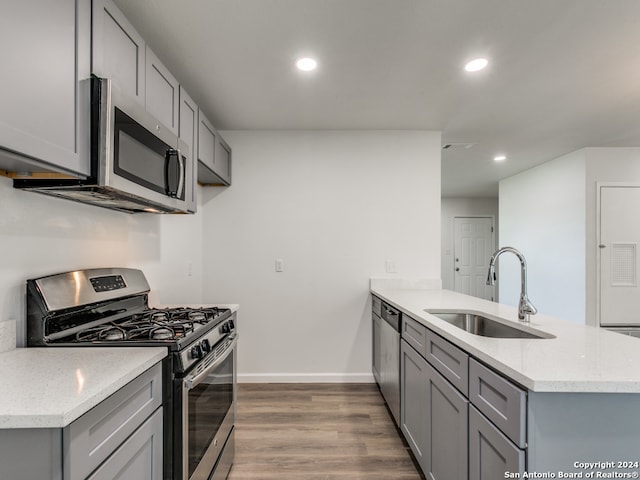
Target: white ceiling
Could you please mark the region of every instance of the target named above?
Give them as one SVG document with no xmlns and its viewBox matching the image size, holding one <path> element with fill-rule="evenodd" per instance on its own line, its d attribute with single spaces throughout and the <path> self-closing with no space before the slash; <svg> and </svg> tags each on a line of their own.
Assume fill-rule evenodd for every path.
<svg viewBox="0 0 640 480">
<path fill-rule="evenodd" d="M 640 146 L 640 0 L 115 0 L 124 13 L 219 129 L 421 129 L 442 131 L 442 144 L 461 142 L 475 143 L 470 149 L 455 147 L 442 151 L 443 196 L 497 196 L 497 180 L 586 146 Z M 311 74 L 295 72 L 294 61 L 303 54 L 318 58 L 319 68 Z M 486 70 L 471 76 L 461 69 L 466 61 L 483 55 L 492 62 Z M 493 162 L 493 156 L 500 151 L 510 158 L 501 164 Z"/>
</svg>

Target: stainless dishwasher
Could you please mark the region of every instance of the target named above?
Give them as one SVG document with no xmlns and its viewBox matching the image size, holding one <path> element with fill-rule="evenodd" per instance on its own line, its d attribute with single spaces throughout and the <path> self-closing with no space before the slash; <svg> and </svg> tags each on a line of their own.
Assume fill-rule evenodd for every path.
<svg viewBox="0 0 640 480">
<path fill-rule="evenodd" d="M 401 312 L 372 295 L 372 371 L 375 379 L 397 425 L 399 425 L 400 415 L 400 340 Z"/>
</svg>

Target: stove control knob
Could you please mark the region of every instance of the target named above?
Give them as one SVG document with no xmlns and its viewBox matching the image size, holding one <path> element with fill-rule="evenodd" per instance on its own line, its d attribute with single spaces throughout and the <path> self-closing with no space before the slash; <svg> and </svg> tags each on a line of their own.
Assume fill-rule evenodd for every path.
<svg viewBox="0 0 640 480">
<path fill-rule="evenodd" d="M 202 351 L 206 354 L 210 352 L 211 351 L 211 347 L 210 343 L 208 339 L 204 339 L 201 343 L 201 347 Z"/>
<path fill-rule="evenodd" d="M 227 323 L 222 324 L 221 328 L 221 332 L 226 334 L 230 333 L 231 329 L 229 322 L 225 322 Z"/>
<path fill-rule="evenodd" d="M 201 346 L 202 345 L 197 344 L 192 347 L 190 351 L 192 359 L 201 359 L 203 356 L 203 350 Z"/>
<path fill-rule="evenodd" d="M 230 327 L 230 329 L 234 329 L 234 323 L 233 319 L 230 319 L 228 322 L 228 323 Z"/>
</svg>

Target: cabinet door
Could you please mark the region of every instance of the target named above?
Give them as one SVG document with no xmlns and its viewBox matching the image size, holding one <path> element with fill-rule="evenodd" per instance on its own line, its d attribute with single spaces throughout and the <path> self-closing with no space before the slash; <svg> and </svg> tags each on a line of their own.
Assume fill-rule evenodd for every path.
<svg viewBox="0 0 640 480">
<path fill-rule="evenodd" d="M 471 405 L 469 415 L 469 480 L 493 480 L 505 477 L 505 472 L 521 474 L 518 478 L 522 478 L 525 464 L 525 453 L 518 448 L 479 412 L 475 407 Z"/>
<path fill-rule="evenodd" d="M 415 457 L 424 470 L 427 437 L 428 433 L 427 412 L 427 403 L 429 394 L 427 377 L 428 363 L 402 338 L 401 345 L 401 410 L 401 429 Z"/>
<path fill-rule="evenodd" d="M 76 420 L 63 430 L 65 480 L 83 479 L 114 452 L 162 403 L 162 371 L 161 364 L 157 364 L 145 372 Z"/>
<path fill-rule="evenodd" d="M 407 315 L 405 314 L 403 317 L 401 330 L 403 339 L 409 343 L 413 348 L 423 356 L 426 356 L 427 332 L 426 327 Z"/>
<path fill-rule="evenodd" d="M 204 115 L 202 111 L 199 111 L 198 118 L 198 160 L 213 171 L 215 168 L 215 163 L 214 159 L 215 153 L 215 149 L 217 138 L 215 129 L 209 120 Z"/>
<path fill-rule="evenodd" d="M 92 72 L 99 77 L 110 78 L 113 82 L 113 87 L 139 101 L 140 105 L 145 105 L 145 42 L 117 7 L 112 0 L 93 0 L 93 28 L 92 32 L 93 48 Z"/>
<path fill-rule="evenodd" d="M 215 157 L 214 156 L 215 164 L 215 170 L 224 185 L 231 185 L 231 179 L 232 153 L 231 147 L 230 147 L 218 132 L 217 139 Z"/>
<path fill-rule="evenodd" d="M 468 433 L 468 400 L 463 396 L 403 339 L 401 343 L 401 429 L 423 472 L 431 480 L 466 480 L 468 471 L 467 455 L 468 451 L 467 437 Z"/>
<path fill-rule="evenodd" d="M 163 436 L 162 432 L 163 420 L 163 409 L 161 407 L 103 463 L 87 480 L 111 480 L 115 479 L 124 480 L 161 480 L 163 473 L 162 467 L 163 463 Z"/>
<path fill-rule="evenodd" d="M 469 362 L 469 398 L 476 408 L 480 411 L 515 443 L 520 447 L 524 447 L 526 443 L 526 392 L 498 374 L 472 358 Z"/>
<path fill-rule="evenodd" d="M 186 190 L 191 192 L 191 196 L 188 200 L 186 207 L 188 211 L 195 213 L 197 209 L 197 188 L 195 188 L 195 183 L 197 175 L 197 166 L 196 155 L 198 136 L 198 107 L 185 90 L 180 86 L 179 93 L 180 97 L 179 118 L 179 136 L 189 147 L 188 157 L 191 161 L 190 163 L 191 167 L 187 172 L 185 182 L 189 185 L 194 185 L 194 188 Z"/>
<path fill-rule="evenodd" d="M 232 155 L 230 146 L 222 139 L 211 123 L 204 115 L 202 111 L 199 111 L 198 132 L 198 182 L 204 185 L 230 185 L 231 181 L 231 165 Z"/>
<path fill-rule="evenodd" d="M 374 314 L 372 314 L 372 372 L 377 383 L 380 385 L 382 381 L 381 374 L 381 362 L 382 358 L 381 347 L 381 318 Z"/>
<path fill-rule="evenodd" d="M 426 410 L 428 430 L 423 470 L 430 480 L 466 480 L 468 472 L 468 446 L 467 442 L 468 430 L 468 400 L 462 395 L 442 376 L 432 367 L 428 364 L 427 392 L 428 390 L 427 402 L 424 407 Z"/>
<path fill-rule="evenodd" d="M 468 354 L 438 335 L 427 329 L 426 338 L 426 357 L 430 364 L 454 386 L 464 395 L 468 395 Z"/>
<path fill-rule="evenodd" d="M 176 135 L 178 135 L 179 88 L 178 82 L 165 66 L 160 61 L 150 48 L 147 45 L 146 52 L 146 82 L 145 86 L 146 98 L 146 110 Z"/>
<path fill-rule="evenodd" d="M 0 149 L 20 154 L 45 162 L 40 169 L 37 162 L 25 159 L 26 171 L 58 171 L 85 176 L 90 175 L 89 146 L 89 134 L 90 34 L 91 14 L 89 5 L 75 0 L 36 0 L 30 1 L 4 0 L 0 17 L 0 43 L 4 46 L 2 54 L 2 87 L 0 91 L 0 103 L 2 110 L 0 121 Z M 4 152 L 0 161 L 0 169 L 20 171 L 20 159 Z"/>
</svg>

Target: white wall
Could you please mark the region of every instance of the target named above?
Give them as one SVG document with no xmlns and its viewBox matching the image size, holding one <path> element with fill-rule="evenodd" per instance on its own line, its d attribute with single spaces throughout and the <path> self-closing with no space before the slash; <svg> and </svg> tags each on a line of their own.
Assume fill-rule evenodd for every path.
<svg viewBox="0 0 640 480">
<path fill-rule="evenodd" d="M 526 256 L 528 271 L 528 290 L 530 299 L 541 313 L 585 324 L 585 232 L 586 226 L 585 197 L 585 152 L 580 150 L 501 181 L 499 187 L 500 244 L 515 247 Z M 501 303 L 517 306 L 520 292 L 520 270 L 517 258 L 509 253 L 500 257 L 499 293 Z"/>
<path fill-rule="evenodd" d="M 241 381 L 314 381 L 323 380 L 370 381 L 370 328 L 369 278 L 373 276 L 394 276 L 385 274 L 385 260 L 393 260 L 397 267 L 397 277 L 440 278 L 440 134 L 436 132 L 329 132 L 234 132 L 223 132 L 224 137 L 233 147 L 233 188 L 205 190 L 204 223 L 205 299 L 239 304 L 239 372 Z M 284 259 L 284 272 L 275 273 L 276 258 Z"/>
<path fill-rule="evenodd" d="M 23 345 L 25 308 L 25 279 L 77 269 L 118 266 L 140 268 L 145 272 L 152 289 L 151 301 L 166 303 L 200 303 L 202 298 L 202 215 L 177 215 L 127 214 L 13 189 L 11 180 L 0 176 L 0 244 L 2 255 L 0 274 L 0 320 L 16 319 L 18 344 Z M 189 277 L 186 265 L 189 261 L 194 266 Z"/>
<path fill-rule="evenodd" d="M 494 217 L 494 224 L 496 245 L 499 245 L 498 226 L 499 217 L 498 213 L 498 198 L 442 198 L 441 211 L 442 245 L 441 261 L 442 277 L 442 288 L 452 290 L 454 290 L 454 260 L 453 256 L 454 246 L 454 217 L 475 216 L 490 216 Z"/>
</svg>

